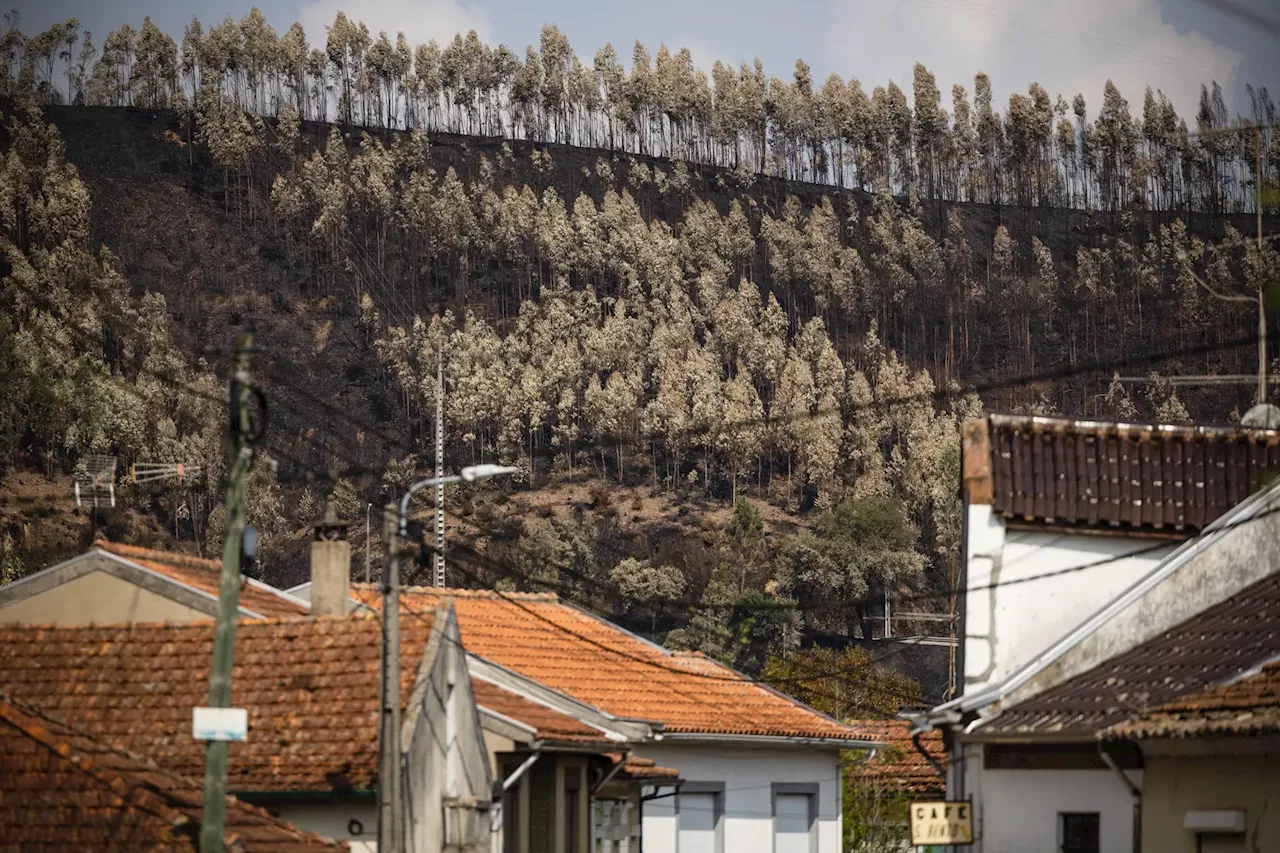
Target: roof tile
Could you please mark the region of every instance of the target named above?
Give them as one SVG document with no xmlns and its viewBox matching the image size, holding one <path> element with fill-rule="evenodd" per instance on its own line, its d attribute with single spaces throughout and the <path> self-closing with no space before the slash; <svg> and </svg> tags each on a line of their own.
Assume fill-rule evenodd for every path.
<svg viewBox="0 0 1280 853">
<path fill-rule="evenodd" d="M 1280 469 L 1280 431 L 1236 427 L 1204 427 L 1087 421 L 1045 417 L 990 415 L 987 423 L 991 469 L 980 478 L 991 489 L 994 509 L 1011 520 L 1052 523 L 1101 528 L 1117 532 L 1143 529 L 1185 534 L 1203 528 L 1249 496 Z"/>
<path fill-rule="evenodd" d="M 1046 734 L 1091 737 L 1102 730 L 1157 707 L 1237 677 L 1280 653 L 1280 572 L 1256 582 L 1227 599 L 1142 644 L 1083 673 L 1007 709 L 977 730 L 979 735 Z"/>
<path fill-rule="evenodd" d="M 204 794 L 199 783 L 162 769 L 150 761 L 120 750 L 107 747 L 61 722 L 0 696 L 0 850 L 27 853 L 62 853 L 66 850 L 196 852 Z M 257 808 L 228 797 L 224 840 L 235 841 L 245 853 L 339 853 L 349 846 L 299 830 Z"/>
<path fill-rule="evenodd" d="M 747 679 L 704 655 L 674 654 L 549 594 L 516 594 L 412 587 L 401 591 L 402 605 L 412 612 L 430 612 L 446 596 L 452 596 L 466 650 L 614 715 L 661 722 L 669 732 L 857 740 L 854 730 Z M 375 588 L 355 584 L 352 595 L 370 602 L 378 595 Z"/>
<path fill-rule="evenodd" d="M 573 717 L 521 696 L 490 682 L 473 677 L 472 683 L 473 694 L 477 705 L 534 728 L 538 739 L 554 743 L 585 744 L 589 743 L 612 744 L 601 731 L 588 725 Z"/>
<path fill-rule="evenodd" d="M 1135 719 L 1114 726 L 1105 733 L 1108 738 L 1138 739 L 1222 735 L 1270 735 L 1280 733 L 1280 661 L 1266 665 L 1257 673 L 1158 705 Z"/>
<path fill-rule="evenodd" d="M 98 541 L 94 547 L 217 598 L 221 579 L 221 566 L 217 561 L 166 551 L 156 550 L 114 542 Z M 281 617 L 303 615 L 310 610 L 305 603 L 293 600 L 271 587 L 246 580 L 241 583 L 239 607 L 265 617 Z"/>
<path fill-rule="evenodd" d="M 856 720 L 849 723 L 864 738 L 886 744 L 868 762 L 852 766 L 852 777 L 862 783 L 883 790 L 930 796 L 943 796 L 946 787 L 944 777 L 917 749 L 910 736 L 910 723 L 903 720 Z M 944 765 L 947 760 L 941 732 L 934 730 L 921 736 L 921 744 L 937 764 Z"/>
<path fill-rule="evenodd" d="M 381 648 L 380 623 L 366 616 L 241 620 L 237 628 L 232 702 L 249 710 L 249 739 L 230 744 L 230 790 L 317 791 L 371 788 L 376 780 Z M 213 623 L 71 627 L 0 625 L 0 682 L 9 695 L 59 717 L 93 737 L 145 755 L 177 773 L 197 777 L 203 775 L 205 744 L 192 740 L 191 712 L 206 701 L 214 628 Z M 407 699 L 430 632 L 431 613 L 402 621 L 402 696 Z"/>
</svg>

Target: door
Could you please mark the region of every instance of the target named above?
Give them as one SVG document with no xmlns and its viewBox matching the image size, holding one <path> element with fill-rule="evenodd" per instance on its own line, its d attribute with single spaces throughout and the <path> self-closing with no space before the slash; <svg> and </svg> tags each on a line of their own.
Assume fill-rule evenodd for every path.
<svg viewBox="0 0 1280 853">
<path fill-rule="evenodd" d="M 719 853 L 716 843 L 718 811 L 717 793 L 680 793 L 678 797 L 678 853 Z"/>
</svg>

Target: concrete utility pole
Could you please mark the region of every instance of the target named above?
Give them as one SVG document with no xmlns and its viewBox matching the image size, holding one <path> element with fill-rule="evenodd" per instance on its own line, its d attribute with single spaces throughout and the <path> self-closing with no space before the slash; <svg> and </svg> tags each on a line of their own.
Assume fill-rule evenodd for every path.
<svg viewBox="0 0 1280 853">
<path fill-rule="evenodd" d="M 400 544 L 397 512 L 393 502 L 384 507 L 384 525 L 383 530 L 385 561 L 382 583 L 383 612 L 382 699 L 378 785 L 378 850 L 384 853 L 402 853 L 403 811 L 400 780 L 400 735 L 401 715 L 399 627 L 399 580 Z"/>
<path fill-rule="evenodd" d="M 438 355 L 435 431 L 435 450 L 436 454 L 435 477 L 437 481 L 435 488 L 435 540 L 436 548 L 434 559 L 433 585 L 438 588 L 446 587 L 445 564 L 443 553 L 445 533 L 444 496 L 444 435 L 443 426 L 444 404 L 444 379 L 443 368 L 444 352 L 442 347 Z"/>
<path fill-rule="evenodd" d="M 252 452 L 249 442 L 250 352 L 252 343 L 250 334 L 241 334 L 236 339 L 233 377 L 230 384 L 227 465 L 226 518 L 217 615 L 209 691 L 209 707 L 226 708 L 231 706 L 231 679 L 241 574 L 245 520 L 246 479 Z M 207 746 L 202 823 L 200 833 L 200 853 L 223 853 L 223 842 L 228 764 L 228 741 L 210 740 Z"/>
</svg>

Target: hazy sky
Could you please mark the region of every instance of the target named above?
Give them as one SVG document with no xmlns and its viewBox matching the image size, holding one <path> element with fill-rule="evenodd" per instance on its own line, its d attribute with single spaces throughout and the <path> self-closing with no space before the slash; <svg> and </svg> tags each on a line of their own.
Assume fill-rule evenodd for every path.
<svg viewBox="0 0 1280 853">
<path fill-rule="evenodd" d="M 376 31 L 404 31 L 411 41 L 447 40 L 457 31 L 475 28 L 484 40 L 519 48 L 535 43 L 544 23 L 556 23 L 587 60 L 608 40 L 629 63 L 631 43 L 640 38 L 654 52 L 659 43 L 690 47 L 698 64 L 709 70 L 715 59 L 738 61 L 759 56 L 769 73 L 788 78 L 797 56 L 807 60 L 818 82 L 832 71 L 859 78 L 867 89 L 893 79 L 909 92 L 913 62 L 922 61 L 935 73 L 946 101 L 951 84 L 959 81 L 972 91 L 972 77 L 979 70 L 990 74 L 1000 103 L 1035 80 L 1055 95 L 1082 92 L 1095 114 L 1106 78 L 1114 80 L 1138 114 L 1145 86 L 1161 89 L 1192 119 L 1201 82 L 1219 80 L 1235 107 L 1246 109 L 1244 83 L 1267 87 L 1280 100 L 1280 39 L 1195 0 L 793 0 L 789 3 L 756 0 L 304 0 L 109 0 L 16 0 L 23 31 L 33 32 L 75 15 L 100 43 L 102 34 L 126 21 L 138 28 L 145 14 L 180 41 L 183 25 L 195 14 L 207 25 L 229 14 L 238 18 L 256 4 L 281 33 L 296 19 L 302 22 L 312 44 L 323 44 L 325 26 L 339 9 Z M 1280 17 L 1277 0 L 1236 0 L 1272 17 Z"/>
</svg>

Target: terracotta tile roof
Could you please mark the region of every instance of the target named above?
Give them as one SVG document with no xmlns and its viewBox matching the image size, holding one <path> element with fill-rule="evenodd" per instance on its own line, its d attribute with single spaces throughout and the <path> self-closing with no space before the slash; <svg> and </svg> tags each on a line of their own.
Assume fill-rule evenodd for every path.
<svg viewBox="0 0 1280 853">
<path fill-rule="evenodd" d="M 864 738 L 887 744 L 867 762 L 853 765 L 849 771 L 850 777 L 866 785 L 882 790 L 925 795 L 944 795 L 946 786 L 945 779 L 916 748 L 909 734 L 911 724 L 904 720 L 854 720 L 849 723 Z M 947 761 L 941 731 L 932 730 L 921 737 L 921 744 L 939 765 L 945 766 Z"/>
<path fill-rule="evenodd" d="M 322 791 L 372 788 L 376 777 L 381 646 L 379 622 L 364 616 L 239 621 L 237 630 L 232 702 L 248 709 L 248 740 L 231 744 L 229 788 L 233 791 Z M 203 776 L 205 747 L 191 736 L 191 709 L 206 702 L 214 626 L 210 623 L 72 627 L 0 625 L 0 683 L 11 696 L 67 721 L 90 736 L 147 756 L 177 773 L 195 777 Z M 422 618 L 402 620 L 402 692 L 406 700 L 429 636 L 431 613 Z"/>
<path fill-rule="evenodd" d="M 473 694 L 477 705 L 535 729 L 537 739 L 555 743 L 590 744 L 611 744 L 600 730 L 587 725 L 573 717 L 521 696 L 490 682 L 473 677 L 472 682 Z"/>
<path fill-rule="evenodd" d="M 1200 427 L 1084 421 L 1056 418 L 992 415 L 986 420 L 968 422 L 965 427 L 965 481 L 972 501 L 990 504 L 1008 519 L 1110 528 L 1193 532 L 1210 523 L 1257 490 L 1280 469 L 1280 432 L 1239 427 Z"/>
<path fill-rule="evenodd" d="M 1237 677 L 1280 654 L 1280 572 L 1253 584 L 1229 598 L 1119 656 L 1009 708 L 976 730 L 978 735 L 1076 735 L 1087 739 L 1104 729 L 1172 701 Z"/>
<path fill-rule="evenodd" d="M 855 731 L 747 679 L 701 654 L 673 653 L 645 641 L 550 594 L 499 594 L 488 591 L 411 588 L 402 591 L 402 605 L 414 612 L 431 612 L 446 594 L 452 598 L 466 650 L 616 716 L 662 722 L 668 732 L 756 736 L 857 739 Z M 376 589 L 355 584 L 352 595 L 371 602 L 377 595 Z"/>
<path fill-rule="evenodd" d="M 1280 662 L 1265 665 L 1260 672 L 1159 705 L 1133 720 L 1114 726 L 1105 733 L 1108 738 L 1142 739 L 1218 735 L 1268 735 L 1280 733 Z"/>
<path fill-rule="evenodd" d="M 623 767 L 614 778 L 629 781 L 672 780 L 679 778 L 679 771 L 674 768 L 669 768 L 658 765 L 654 760 L 633 755 L 626 755 Z M 615 764 L 624 758 L 621 753 L 607 753 L 606 757 L 610 758 Z"/>
<path fill-rule="evenodd" d="M 149 760 L 103 745 L 64 724 L 0 696 L 0 850 L 27 853 L 63 853 L 70 850 L 196 852 L 202 814 L 203 792 L 200 783 L 162 769 Z M 337 853 L 349 847 L 299 830 L 257 808 L 228 797 L 224 841 L 229 849 L 252 853 Z"/>
<path fill-rule="evenodd" d="M 219 562 L 188 555 L 99 540 L 95 547 L 183 584 L 216 597 L 219 593 L 221 567 Z M 306 614 L 309 608 L 305 603 L 295 601 L 267 585 L 247 580 L 241 584 L 239 604 L 241 608 L 266 617 L 286 617 Z"/>
</svg>

